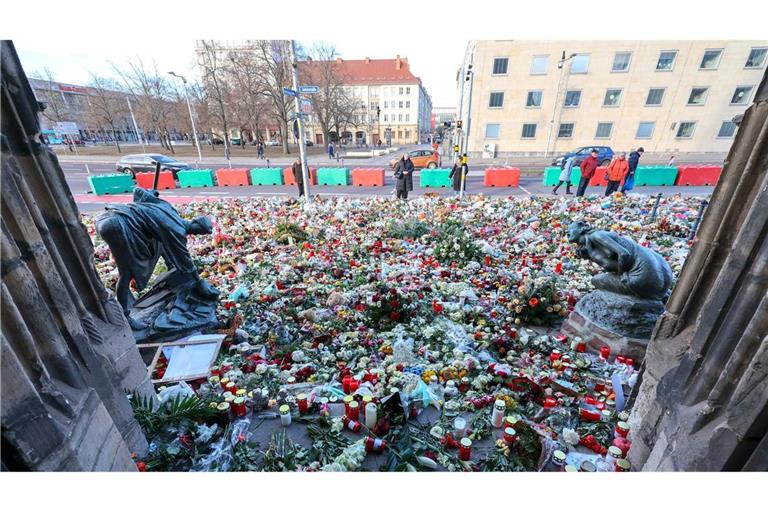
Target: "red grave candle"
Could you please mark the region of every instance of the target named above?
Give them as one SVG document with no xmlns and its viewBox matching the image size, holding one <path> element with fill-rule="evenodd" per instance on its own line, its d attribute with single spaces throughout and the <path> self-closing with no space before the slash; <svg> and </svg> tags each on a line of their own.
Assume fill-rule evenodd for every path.
<svg viewBox="0 0 768 512">
<path fill-rule="evenodd" d="M 610 355 L 610 347 L 606 346 L 602 346 L 600 350 L 600 358 L 604 360 L 607 360 Z"/>
<path fill-rule="evenodd" d="M 297 396 L 297 403 L 300 415 L 301 414 L 303 414 L 307 412 L 309 408 L 308 400 L 306 394 L 302 393 L 298 395 Z"/>
<path fill-rule="evenodd" d="M 463 461 L 468 461 L 471 457 L 471 449 L 472 441 L 467 437 L 461 439 L 460 443 L 459 452 L 459 459 Z"/>
<path fill-rule="evenodd" d="M 555 273 L 558 274 L 562 274 L 562 263 L 560 262 L 558 262 L 555 267 Z"/>
<path fill-rule="evenodd" d="M 360 409 L 358 401 L 351 401 L 348 406 L 348 410 L 347 417 L 352 420 L 357 421 L 359 420 L 359 415 Z"/>
</svg>

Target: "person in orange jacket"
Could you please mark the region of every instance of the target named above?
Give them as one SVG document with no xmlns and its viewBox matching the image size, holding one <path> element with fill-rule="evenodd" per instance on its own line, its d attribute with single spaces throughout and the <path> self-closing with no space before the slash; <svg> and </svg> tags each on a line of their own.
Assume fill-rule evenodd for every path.
<svg viewBox="0 0 768 512">
<path fill-rule="evenodd" d="M 626 153 L 620 153 L 618 157 L 613 160 L 609 165 L 606 173 L 608 182 L 604 196 L 608 196 L 617 191 L 622 181 L 625 177 L 629 169 L 628 163 L 626 159 Z"/>
</svg>

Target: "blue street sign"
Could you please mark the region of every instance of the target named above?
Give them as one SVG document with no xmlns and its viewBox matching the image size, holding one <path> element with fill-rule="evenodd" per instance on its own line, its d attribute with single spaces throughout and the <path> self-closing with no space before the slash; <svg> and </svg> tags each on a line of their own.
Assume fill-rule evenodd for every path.
<svg viewBox="0 0 768 512">
<path fill-rule="evenodd" d="M 299 96 L 297 95 L 299 94 L 295 91 L 289 88 L 283 88 L 284 95 L 295 97 Z"/>
<path fill-rule="evenodd" d="M 308 85 L 304 86 L 300 86 L 299 88 L 299 92 L 301 93 L 314 94 L 319 92 L 320 90 L 319 86 L 311 85 Z"/>
</svg>

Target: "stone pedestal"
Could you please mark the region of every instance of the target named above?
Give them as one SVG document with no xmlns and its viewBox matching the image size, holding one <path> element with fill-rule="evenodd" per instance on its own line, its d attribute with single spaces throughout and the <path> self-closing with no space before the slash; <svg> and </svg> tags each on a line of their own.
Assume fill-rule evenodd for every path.
<svg viewBox="0 0 768 512">
<path fill-rule="evenodd" d="M 586 342 L 588 351 L 598 353 L 603 346 L 609 346 L 612 355 L 624 355 L 631 358 L 638 363 L 642 360 L 645 354 L 649 339 L 627 337 L 604 328 L 574 310 L 563 324 L 562 331 L 570 336 L 579 336 Z"/>
</svg>

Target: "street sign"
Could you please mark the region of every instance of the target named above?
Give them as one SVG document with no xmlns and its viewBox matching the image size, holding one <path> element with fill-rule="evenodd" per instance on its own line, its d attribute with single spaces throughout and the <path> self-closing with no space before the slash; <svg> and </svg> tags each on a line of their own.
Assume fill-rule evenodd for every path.
<svg viewBox="0 0 768 512">
<path fill-rule="evenodd" d="M 301 86 L 299 87 L 299 91 L 300 93 L 313 94 L 318 93 L 320 90 L 319 86 L 312 85 L 309 85 L 305 86 Z"/>
<path fill-rule="evenodd" d="M 306 115 L 312 113 L 312 105 L 311 101 L 307 99 L 301 98 L 301 108 L 302 114 Z"/>
<path fill-rule="evenodd" d="M 54 130 L 55 128 L 56 133 L 66 135 L 79 135 L 79 130 L 77 124 L 73 122 L 56 122 Z"/>
<path fill-rule="evenodd" d="M 298 93 L 295 91 L 289 88 L 284 87 L 283 89 L 284 95 L 295 97 L 298 97 Z"/>
</svg>

